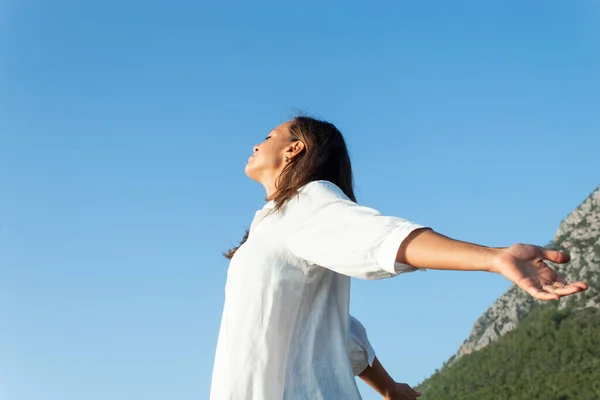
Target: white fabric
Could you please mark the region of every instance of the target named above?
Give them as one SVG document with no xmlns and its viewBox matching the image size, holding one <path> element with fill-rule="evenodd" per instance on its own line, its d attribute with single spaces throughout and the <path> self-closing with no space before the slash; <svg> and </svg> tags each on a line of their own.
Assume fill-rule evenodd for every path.
<svg viewBox="0 0 600 400">
<path fill-rule="evenodd" d="M 210 400 L 355 400 L 361 398 L 351 368 L 348 349 L 350 276 L 369 279 L 386 278 L 417 269 L 394 262 L 397 250 L 409 233 L 422 226 L 400 218 L 383 216 L 375 210 L 361 206 L 349 200 L 337 186 L 327 181 L 316 181 L 308 184 L 278 212 L 273 211 L 271 202 L 257 213 L 251 225 L 248 240 L 238 249 L 229 266 L 225 294 L 225 300 L 212 377 Z"/>
<path fill-rule="evenodd" d="M 372 366 L 375 356 L 375 352 L 370 342 L 369 342 L 365 326 L 350 314 L 349 341 L 349 357 L 352 369 L 354 375 L 358 375 L 365 370 L 368 366 Z"/>
</svg>

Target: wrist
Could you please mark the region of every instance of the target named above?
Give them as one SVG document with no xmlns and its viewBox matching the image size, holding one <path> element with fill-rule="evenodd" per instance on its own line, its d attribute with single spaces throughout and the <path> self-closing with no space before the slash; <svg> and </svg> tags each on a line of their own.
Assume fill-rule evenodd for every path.
<svg viewBox="0 0 600 400">
<path fill-rule="evenodd" d="M 387 386 L 380 394 L 383 398 L 384 400 L 393 399 L 394 393 L 394 386 Z M 395 386 L 395 381 L 394 384 Z"/>
<path fill-rule="evenodd" d="M 503 252 L 505 248 L 487 248 L 487 252 L 485 264 L 484 271 L 494 273 L 501 274 L 500 267 L 500 263 L 499 261 Z"/>
</svg>

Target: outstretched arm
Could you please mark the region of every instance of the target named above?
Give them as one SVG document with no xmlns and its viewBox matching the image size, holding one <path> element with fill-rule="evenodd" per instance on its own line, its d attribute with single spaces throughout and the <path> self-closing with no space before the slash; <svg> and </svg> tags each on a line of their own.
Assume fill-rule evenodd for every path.
<svg viewBox="0 0 600 400">
<path fill-rule="evenodd" d="M 538 300 L 553 300 L 588 289 L 587 283 L 577 282 L 568 283 L 544 262 L 567 263 L 570 258 L 567 254 L 557 251 L 549 250 L 538 246 L 518 244 L 505 248 L 491 248 L 452 239 L 428 229 L 418 229 L 409 234 L 399 247 L 396 258 L 396 262 L 415 267 L 444 270 L 483 271 L 499 273 Z"/>
<path fill-rule="evenodd" d="M 471 271 L 485 271 L 499 273 L 535 298 L 541 300 L 552 300 L 586 290 L 588 286 L 583 282 L 567 282 L 543 261 L 566 263 L 570 258 L 566 254 L 536 246 L 518 244 L 505 248 L 491 248 L 448 238 L 420 225 L 401 218 L 386 216 L 371 208 L 360 206 L 348 199 L 338 187 L 330 183 L 320 181 L 309 184 L 299 196 L 295 207 L 290 207 L 290 217 L 296 222 L 287 237 L 288 246 L 294 255 L 309 262 L 345 275 L 366 279 L 383 279 L 420 268 Z"/>
</svg>

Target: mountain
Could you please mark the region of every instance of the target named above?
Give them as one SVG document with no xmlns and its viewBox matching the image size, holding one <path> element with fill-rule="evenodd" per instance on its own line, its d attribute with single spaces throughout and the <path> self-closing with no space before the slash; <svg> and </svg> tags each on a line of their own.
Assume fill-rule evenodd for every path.
<svg viewBox="0 0 600 400">
<path fill-rule="evenodd" d="M 554 239 L 547 247 L 564 250 L 570 254 L 572 259 L 568 264 L 560 265 L 554 265 L 557 271 L 569 281 L 586 281 L 590 286 L 586 292 L 577 295 L 564 298 L 560 300 L 560 309 L 568 306 L 579 307 L 600 307 L 600 185 L 560 224 Z M 449 360 L 450 364 L 465 355 L 482 349 L 517 327 L 518 323 L 526 316 L 535 305 L 540 303 L 514 285 L 500 297 L 475 323 L 469 338 L 462 344 L 456 355 Z"/>
<path fill-rule="evenodd" d="M 586 399 L 600 399 L 600 185 L 560 224 L 553 241 L 547 247 L 567 251 L 571 256 L 571 261 L 564 265 L 554 265 L 557 271 L 569 281 L 586 281 L 590 287 L 587 291 L 552 302 L 536 301 L 514 285 L 505 293 L 476 321 L 468 338 L 442 368 L 418 386 L 427 400 L 448 399 L 542 399 L 547 400 Z"/>
<path fill-rule="evenodd" d="M 557 302 L 536 306 L 520 323 L 518 327 L 483 349 L 464 356 L 451 365 L 445 367 L 417 387 L 426 400 L 600 400 L 600 309 L 593 307 L 575 309 L 571 308 L 559 309 Z"/>
</svg>

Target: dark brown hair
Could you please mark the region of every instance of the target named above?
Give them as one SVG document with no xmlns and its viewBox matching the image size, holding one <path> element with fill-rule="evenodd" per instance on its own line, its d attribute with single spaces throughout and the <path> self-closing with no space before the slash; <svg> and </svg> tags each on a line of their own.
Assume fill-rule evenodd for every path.
<svg viewBox="0 0 600 400">
<path fill-rule="evenodd" d="M 350 200 L 356 201 L 353 186 L 353 176 L 350 158 L 345 141 L 340 131 L 331 123 L 305 116 L 294 117 L 289 128 L 291 142 L 299 141 L 303 142 L 305 146 L 304 150 L 291 160 L 284 168 L 274 184 L 277 190 L 270 200 L 274 200 L 275 206 L 274 211 L 278 211 L 292 198 L 297 194 L 299 189 L 312 181 L 325 180 L 337 185 Z M 249 231 L 247 231 L 239 245 L 224 254 L 226 258 L 231 259 L 237 250 L 248 239 Z"/>
</svg>

